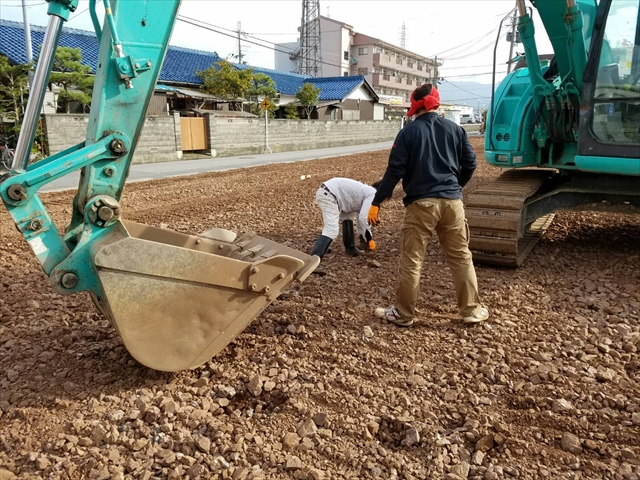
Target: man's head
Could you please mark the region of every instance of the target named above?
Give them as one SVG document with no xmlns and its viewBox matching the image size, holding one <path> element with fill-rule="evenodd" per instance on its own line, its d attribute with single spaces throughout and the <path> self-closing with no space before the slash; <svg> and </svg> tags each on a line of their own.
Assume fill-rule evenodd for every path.
<svg viewBox="0 0 640 480">
<path fill-rule="evenodd" d="M 407 115 L 409 117 L 421 115 L 428 112 L 437 111 L 440 104 L 440 98 L 437 90 L 432 84 L 425 84 L 415 89 L 411 96 L 411 107 Z"/>
</svg>

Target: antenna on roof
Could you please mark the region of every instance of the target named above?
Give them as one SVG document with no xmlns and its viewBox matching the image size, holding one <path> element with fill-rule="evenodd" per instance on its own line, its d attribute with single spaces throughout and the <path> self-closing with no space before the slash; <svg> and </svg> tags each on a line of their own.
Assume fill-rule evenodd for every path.
<svg viewBox="0 0 640 480">
<path fill-rule="evenodd" d="M 401 33 L 400 44 L 403 49 L 406 49 L 406 28 L 404 20 L 401 29 Z"/>
</svg>

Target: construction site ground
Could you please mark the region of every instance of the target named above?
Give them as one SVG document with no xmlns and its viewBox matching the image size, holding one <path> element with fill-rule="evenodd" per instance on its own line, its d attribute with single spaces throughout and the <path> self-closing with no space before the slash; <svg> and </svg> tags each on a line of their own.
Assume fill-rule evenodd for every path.
<svg viewBox="0 0 640 480">
<path fill-rule="evenodd" d="M 226 349 L 198 370 L 164 374 L 139 365 L 128 355 L 114 329 L 97 311 L 86 294 L 63 296 L 54 293 L 32 252 L 4 209 L 0 211 L 0 478 L 141 479 L 159 478 L 282 479 L 640 479 L 640 218 L 632 216 L 584 212 L 560 212 L 523 267 L 517 270 L 476 267 L 482 296 L 492 315 L 486 323 L 470 327 L 458 320 L 451 276 L 437 240 L 428 247 L 418 305 L 421 319 L 408 330 L 384 323 L 373 315 L 374 308 L 393 304 L 403 211 L 401 187 L 381 211 L 382 222 L 373 232 L 379 249 L 360 258 L 346 257 L 339 237 L 323 262 L 330 274 L 297 284 L 272 304 Z M 308 252 L 323 224 L 313 196 L 322 181 L 338 175 L 372 183 L 383 175 L 388 152 L 381 152 L 138 183 L 126 187 L 122 203 L 125 218 L 194 234 L 216 226 L 240 232 L 250 231 Z M 42 195 L 60 229 L 71 216 L 73 191 Z M 491 181 L 501 172 L 483 162 L 481 138 L 473 138 L 480 165 L 466 192 Z"/>
</svg>

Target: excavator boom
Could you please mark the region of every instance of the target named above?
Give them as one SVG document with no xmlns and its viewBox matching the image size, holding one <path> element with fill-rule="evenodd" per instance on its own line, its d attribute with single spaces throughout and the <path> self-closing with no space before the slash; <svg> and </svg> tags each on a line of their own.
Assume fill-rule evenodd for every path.
<svg viewBox="0 0 640 480">
<path fill-rule="evenodd" d="M 52 288 L 63 295 L 87 291 L 98 308 L 111 322 L 120 335 L 126 348 L 142 364 L 158 370 L 171 371 L 193 368 L 204 363 L 228 344 L 270 303 L 295 280 L 304 281 L 319 263 L 318 259 L 250 233 L 239 237 L 233 232 L 214 228 L 199 235 L 187 235 L 125 221 L 119 204 L 150 99 L 162 66 L 180 4 L 179 0 L 103 1 L 105 12 L 104 26 L 98 22 L 95 0 L 90 0 L 90 9 L 100 46 L 86 141 L 37 163 L 28 166 L 29 153 L 62 25 L 77 6 L 77 0 L 48 0 L 50 18 L 11 171 L 0 179 L 0 197 L 52 282 Z M 69 224 L 62 235 L 57 229 L 37 193 L 42 186 L 75 170 L 82 172 Z"/>
</svg>

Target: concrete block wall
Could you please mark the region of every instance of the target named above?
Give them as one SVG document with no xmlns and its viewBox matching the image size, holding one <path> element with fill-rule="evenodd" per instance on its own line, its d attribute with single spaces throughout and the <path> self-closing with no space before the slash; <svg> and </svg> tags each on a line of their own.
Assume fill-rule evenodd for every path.
<svg viewBox="0 0 640 480">
<path fill-rule="evenodd" d="M 273 152 L 291 151 L 374 143 L 393 140 L 399 131 L 399 123 L 395 121 L 335 121 L 270 119 L 269 124 L 269 146 Z M 265 118 L 256 119 L 236 118 L 221 118 L 208 116 L 207 123 L 209 137 L 208 144 L 212 156 L 221 157 L 267 153 L 265 143 Z"/>
<path fill-rule="evenodd" d="M 147 117 L 133 157 L 134 164 L 174 161 L 182 158 L 182 152 L 179 114 Z M 50 115 L 46 114 L 44 118 L 45 133 L 48 139 L 49 151 L 51 155 L 84 141 L 86 137 L 89 115 L 73 114 L 58 114 Z"/>
</svg>

